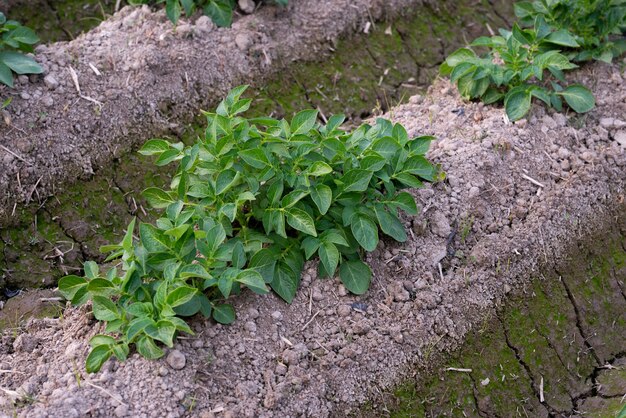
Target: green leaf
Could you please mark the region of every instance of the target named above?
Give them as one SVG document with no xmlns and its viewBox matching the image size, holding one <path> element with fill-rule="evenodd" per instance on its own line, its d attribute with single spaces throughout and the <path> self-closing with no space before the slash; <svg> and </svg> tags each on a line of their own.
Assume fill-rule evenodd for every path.
<svg viewBox="0 0 626 418">
<path fill-rule="evenodd" d="M 216 194 L 219 195 L 226 191 L 234 184 L 235 180 L 239 177 L 237 172 L 231 169 L 227 170 L 220 172 L 217 178 L 216 183 Z"/>
<path fill-rule="evenodd" d="M 521 86 L 521 88 L 515 88 L 509 91 L 506 95 L 504 101 L 506 112 L 508 117 L 512 122 L 523 118 L 530 110 L 532 96 L 525 86 Z"/>
<path fill-rule="evenodd" d="M 157 159 L 155 162 L 155 165 L 160 166 L 164 166 L 175 160 L 179 158 L 181 154 L 179 150 L 175 148 L 171 148 L 161 153 L 161 154 Z M 177 144 L 172 144 L 175 145 Z"/>
<path fill-rule="evenodd" d="M 143 146 L 138 152 L 143 155 L 155 155 L 160 154 L 166 151 L 170 148 L 170 144 L 168 141 L 161 139 L 152 139 L 147 141 Z"/>
<path fill-rule="evenodd" d="M 416 206 L 415 200 L 413 196 L 407 192 L 400 192 L 392 201 L 395 205 L 403 210 L 408 214 L 413 215 L 417 215 L 418 213 L 417 204 Z"/>
<path fill-rule="evenodd" d="M 316 161 L 306 170 L 306 174 L 310 176 L 316 176 L 314 177 L 320 176 L 331 173 L 333 171 L 331 166 L 324 162 L 320 161 Z"/>
<path fill-rule="evenodd" d="M 321 244 L 321 242 L 318 238 L 309 236 L 302 241 L 301 246 L 301 247 L 304 251 L 304 252 L 306 259 L 310 259 L 312 256 L 318 249 Z"/>
<path fill-rule="evenodd" d="M 337 247 L 333 243 L 327 242 L 323 242 L 319 249 L 319 253 L 320 259 L 324 266 L 325 270 L 331 278 L 333 276 L 338 265 L 340 256 Z"/>
<path fill-rule="evenodd" d="M 150 324 L 144 329 L 144 333 L 155 340 L 160 341 L 170 348 L 173 347 L 173 339 L 176 332 L 176 326 L 168 320 L 160 320 L 154 324 Z"/>
<path fill-rule="evenodd" d="M 87 279 L 74 275 L 70 275 L 64 277 L 60 279 L 58 285 L 59 291 L 64 298 L 68 300 L 72 301 L 79 290 L 87 288 Z"/>
<path fill-rule="evenodd" d="M 0 61 L 0 83 L 2 83 L 10 87 L 14 87 L 13 80 L 13 75 L 11 69 Z"/>
<path fill-rule="evenodd" d="M 375 223 L 368 217 L 358 213 L 353 216 L 350 224 L 352 233 L 359 244 L 366 250 L 371 252 L 375 250 L 378 243 L 378 229 Z"/>
<path fill-rule="evenodd" d="M 221 304 L 213 306 L 212 318 L 219 323 L 226 325 L 232 323 L 236 318 L 235 310 L 232 305 L 228 304 Z"/>
<path fill-rule="evenodd" d="M 294 116 L 291 123 L 290 127 L 293 135 L 305 134 L 311 130 L 314 126 L 317 119 L 318 111 L 316 110 L 303 110 Z"/>
<path fill-rule="evenodd" d="M 567 47 L 576 48 L 580 46 L 574 37 L 565 29 L 561 29 L 548 35 L 544 40 L 550 43 L 558 45 Z"/>
<path fill-rule="evenodd" d="M 595 107 L 595 99 L 591 91 L 585 87 L 577 84 L 568 87 L 558 94 L 562 96 L 571 108 L 578 113 L 584 113 L 589 111 Z"/>
<path fill-rule="evenodd" d="M 87 357 L 86 362 L 86 371 L 89 373 L 94 373 L 98 372 L 106 361 L 110 358 L 113 353 L 111 346 L 107 345 L 98 345 L 92 349 Z"/>
<path fill-rule="evenodd" d="M 105 279 L 100 278 L 96 278 L 88 282 L 87 291 L 93 295 L 108 296 L 118 293 L 116 286 L 111 282 Z"/>
<path fill-rule="evenodd" d="M 367 190 L 370 181 L 373 175 L 371 171 L 359 169 L 348 170 L 338 181 L 342 188 L 342 192 L 363 192 Z"/>
<path fill-rule="evenodd" d="M 299 279 L 298 274 L 291 269 L 285 262 L 279 262 L 276 267 L 274 278 L 270 285 L 275 292 L 284 300 L 288 303 L 292 302 L 296 294 L 299 283 Z"/>
<path fill-rule="evenodd" d="M 262 149 L 258 148 L 253 148 L 255 149 L 251 149 L 240 151 L 238 154 L 246 163 L 253 167 L 258 169 L 262 169 L 269 165 L 270 163 Z"/>
<path fill-rule="evenodd" d="M 24 55 L 18 52 L 12 51 L 4 51 L 0 53 L 0 63 L 2 63 L 8 67 L 13 71 L 18 74 L 39 74 L 43 73 L 43 68 L 35 61 L 31 58 Z"/>
<path fill-rule="evenodd" d="M 351 292 L 358 295 L 364 294 L 368 290 L 372 274 L 370 269 L 366 264 L 359 260 L 353 261 L 346 261 L 341 264 L 339 272 L 340 278 L 345 287 Z"/>
<path fill-rule="evenodd" d="M 95 318 L 101 321 L 111 321 L 121 318 L 117 307 L 114 302 L 107 298 L 102 296 L 93 296 L 93 313 Z"/>
<path fill-rule="evenodd" d="M 248 270 L 244 270 L 237 276 L 236 281 L 247 286 L 249 288 L 254 292 L 258 294 L 265 294 L 269 292 L 268 288 L 266 287 L 265 282 L 262 275 L 258 271 L 249 269 Z"/>
<path fill-rule="evenodd" d="M 242 269 L 246 262 L 246 258 L 245 251 L 244 247 L 241 241 L 237 241 L 233 247 L 232 257 L 231 261 L 234 268 L 238 269 Z"/>
<path fill-rule="evenodd" d="M 212 277 L 204 267 L 199 264 L 190 264 L 181 268 L 179 272 L 179 277 L 184 279 L 185 278 L 191 278 L 196 277 L 206 279 L 211 279 Z M 218 245 L 222 243 L 220 242 Z"/>
<path fill-rule="evenodd" d="M 154 320 L 152 318 L 144 317 L 139 317 L 134 319 L 130 322 L 125 334 L 127 342 L 132 342 L 136 336 L 143 332 L 145 328 L 149 325 L 154 324 Z"/>
<path fill-rule="evenodd" d="M 403 225 L 399 219 L 394 215 L 377 206 L 375 210 L 378 221 L 382 231 L 386 234 L 394 239 L 399 242 L 405 242 L 407 238 L 406 232 Z"/>
<path fill-rule="evenodd" d="M 24 26 L 19 26 L 7 33 L 7 37 L 9 37 L 13 40 L 23 44 L 31 45 L 39 42 L 39 38 L 32 29 Z"/>
<path fill-rule="evenodd" d="M 166 3 L 166 14 L 168 18 L 172 23 L 176 24 L 178 21 L 181 15 L 181 6 L 179 0 L 167 0 Z"/>
<path fill-rule="evenodd" d="M 162 190 L 158 188 L 154 187 L 146 188 L 142 193 L 142 195 L 151 206 L 158 209 L 166 208 L 176 201 L 169 194 Z"/>
<path fill-rule="evenodd" d="M 92 348 L 101 345 L 113 345 L 117 343 L 116 339 L 111 336 L 102 334 L 97 334 L 90 339 L 89 343 Z"/>
<path fill-rule="evenodd" d="M 274 277 L 274 272 L 276 263 L 276 259 L 275 255 L 271 250 L 267 248 L 263 248 L 254 254 L 249 262 L 248 267 L 254 269 L 260 273 L 264 279 L 265 283 L 271 283 Z"/>
<path fill-rule="evenodd" d="M 332 202 L 332 191 L 330 187 L 324 184 L 320 184 L 315 187 L 311 189 L 311 197 L 317 207 L 322 215 L 325 215 L 330 207 Z"/>
<path fill-rule="evenodd" d="M 192 287 L 186 286 L 181 286 L 176 288 L 167 295 L 166 302 L 169 306 L 173 308 L 181 305 L 187 302 L 192 299 L 195 294 L 197 293 L 197 289 Z"/>
<path fill-rule="evenodd" d="M 303 210 L 293 207 L 285 209 L 285 212 L 288 224 L 295 229 L 303 232 L 307 234 L 315 237 L 317 234 L 314 221 L 308 213 Z"/>
<path fill-rule="evenodd" d="M 476 58 L 476 54 L 471 50 L 467 48 L 462 48 L 457 50 L 451 54 L 446 58 L 445 63 L 450 67 L 455 67 L 461 63 L 472 60 Z"/>
<path fill-rule="evenodd" d="M 137 340 L 135 344 L 138 352 L 145 358 L 150 360 L 157 359 L 163 356 L 164 354 L 163 350 L 158 347 L 154 342 L 152 338 L 144 335 Z"/>
<path fill-rule="evenodd" d="M 140 238 L 142 243 L 146 249 L 150 252 L 165 252 L 169 251 L 168 243 L 161 231 L 149 224 L 141 223 L 139 227 L 140 233 Z"/>
<path fill-rule="evenodd" d="M 201 310 L 202 306 L 202 301 L 201 296 L 207 297 L 206 296 L 196 293 L 190 300 L 185 303 L 178 306 L 173 309 L 177 316 L 193 316 Z M 169 320 L 172 321 L 179 318 L 174 317 L 170 317 Z M 181 329 L 177 325 L 177 329 Z"/>
<path fill-rule="evenodd" d="M 220 27 L 230 27 L 232 23 L 233 7 L 228 0 L 209 0 L 204 7 L 204 11 L 205 15 L 209 16 L 216 25 Z"/>
</svg>

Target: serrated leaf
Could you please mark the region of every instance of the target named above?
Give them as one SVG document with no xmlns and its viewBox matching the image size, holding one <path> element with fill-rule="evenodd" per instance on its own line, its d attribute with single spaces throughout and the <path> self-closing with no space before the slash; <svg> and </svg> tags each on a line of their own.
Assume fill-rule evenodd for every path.
<svg viewBox="0 0 626 418">
<path fill-rule="evenodd" d="M 339 272 L 340 278 L 345 287 L 351 292 L 358 295 L 364 294 L 368 290 L 371 280 L 371 271 L 369 267 L 360 260 L 354 261 L 346 261 L 341 264 Z"/>
</svg>

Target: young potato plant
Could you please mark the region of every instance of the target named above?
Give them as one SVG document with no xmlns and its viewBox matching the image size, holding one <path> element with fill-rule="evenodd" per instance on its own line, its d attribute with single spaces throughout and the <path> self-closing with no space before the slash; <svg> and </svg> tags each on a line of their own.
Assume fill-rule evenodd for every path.
<svg viewBox="0 0 626 418">
<path fill-rule="evenodd" d="M 545 20 L 549 26 L 557 30 L 566 31 L 576 42 L 578 46 L 565 50 L 564 54 L 574 61 L 587 61 L 592 59 L 611 63 L 613 58 L 618 57 L 626 51 L 626 41 L 623 37 L 626 27 L 626 1 L 622 0 L 543 0 L 530 2 L 526 1 L 517 3 L 514 6 L 516 16 L 520 19 L 520 24 L 524 26 L 532 26 L 539 17 Z"/>
<path fill-rule="evenodd" d="M 523 29 L 514 23 L 512 31 L 500 29 L 498 36 L 477 38 L 469 47 L 460 49 L 451 54 L 441 66 L 441 73 L 450 76 L 451 81 L 457 84 L 460 94 L 467 99 L 479 99 L 488 105 L 503 100 L 507 116 L 513 121 L 523 118 L 530 110 L 532 99 L 536 98 L 561 111 L 564 99 L 570 108 L 579 113 L 587 112 L 595 106 L 595 100 L 590 90 L 581 85 L 561 86 L 566 83 L 563 72 L 578 67 L 560 52 L 560 48 L 578 48 L 578 42 L 565 30 L 554 31 L 540 15 L 535 21 L 534 27 Z M 488 52 L 480 57 L 472 48 L 474 47 L 488 48 Z M 553 76 L 558 81 L 544 79 L 546 74 Z"/>
<path fill-rule="evenodd" d="M 94 317 L 107 322 L 106 331 L 114 336 L 96 336 L 91 342 L 93 348 L 87 359 L 87 370 L 94 373 L 112 355 L 124 361 L 132 343 L 143 357 L 158 358 L 164 354 L 155 341 L 171 347 L 176 332 L 193 332 L 181 318 L 200 313 L 226 325 L 235 320 L 234 308 L 224 301 L 245 287 L 260 295 L 272 290 L 289 304 L 295 298 L 305 260 L 319 257 L 319 275 L 334 276 L 336 272 L 347 289 L 356 295 L 367 292 L 372 272 L 362 260 L 364 253 L 376 249 L 381 233 L 403 243 L 408 237 L 398 215 L 400 210 L 415 216 L 418 211 L 413 197 L 402 189 L 422 187 L 424 181 L 431 182 L 443 175 L 424 156 L 433 137 L 410 138 L 401 125 L 379 118 L 375 126 L 363 125 L 351 133 L 340 130 L 344 116 L 332 116 L 323 127 L 317 123 L 317 110 L 299 112 L 291 121 L 268 118 L 247 119 L 239 115 L 250 107 L 251 100 L 240 98 L 247 86 L 233 89 L 213 113 L 205 112 L 208 126 L 204 136 L 191 146 L 155 139 L 148 141 L 139 152 L 156 158 L 155 165 L 179 164 L 168 189 L 148 188 L 142 193 L 151 206 L 164 212 L 154 224 L 141 223 L 135 239 L 135 220 L 131 222 L 122 243 L 103 247 L 101 251 L 112 252 L 107 261 L 120 260 L 118 264 L 101 273 L 94 262 L 85 263 L 85 277 L 67 276 L 60 281 L 59 289 L 66 298 L 77 304 L 92 300 Z"/>
<path fill-rule="evenodd" d="M 30 29 L 21 25 L 17 22 L 12 20 L 7 20 L 4 14 L 0 11 L 0 83 L 13 87 L 13 71 L 17 74 L 39 74 L 43 72 L 42 67 L 31 58 L 23 54 L 23 52 L 33 52 L 33 45 L 37 43 L 39 39 L 34 32 Z"/>
</svg>

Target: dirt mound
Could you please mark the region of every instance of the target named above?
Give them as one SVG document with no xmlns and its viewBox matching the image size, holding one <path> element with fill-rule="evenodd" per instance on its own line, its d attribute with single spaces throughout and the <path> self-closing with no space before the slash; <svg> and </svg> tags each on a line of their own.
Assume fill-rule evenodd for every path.
<svg viewBox="0 0 626 418">
<path fill-rule="evenodd" d="M 4 412 L 21 416 L 205 416 L 328 416 L 348 413 L 399 382 L 412 363 L 433 364 L 441 353 L 457 348 L 466 334 L 512 290 L 521 288 L 542 271 L 566 263 L 571 247 L 625 210 L 626 157 L 625 144 L 626 85 L 620 65 L 593 64 L 573 75 L 579 81 L 594 88 L 599 107 L 586 115 L 552 113 L 535 106 L 528 119 L 512 125 L 505 120 L 503 110 L 462 102 L 447 81 L 437 82 L 426 96 L 413 96 L 411 103 L 394 109 L 386 116 L 405 125 L 411 135 L 432 134 L 439 138 L 429 155 L 449 173 L 447 181 L 416 193 L 422 212 L 419 217 L 403 219 L 411 234 L 407 244 L 384 242 L 367 258 L 375 274 L 370 292 L 361 297 L 348 294 L 338 280 L 318 280 L 313 263 L 306 267 L 299 296 L 289 307 L 272 295 L 261 297 L 246 294 L 234 300 L 239 316 L 235 324 L 227 327 L 197 319 L 193 324 L 196 336 L 180 338 L 166 359 L 150 362 L 133 355 L 124 365 L 109 361 L 99 375 L 87 376 L 83 365 L 88 349 L 88 337 L 102 330 L 86 310 L 68 309 L 62 319 L 31 321 L 17 337 L 8 334 L 3 338 L 1 370 L 11 371 L 0 375 L 0 387 L 16 392 L 21 399 L 16 407 L 5 397 Z"/>
<path fill-rule="evenodd" d="M 412 0 L 366 0 L 314 1 L 292 0 L 287 7 L 268 6 L 235 22 L 232 28 L 216 28 L 207 16 L 198 17 L 193 23 L 182 21 L 175 28 L 166 18 L 164 12 L 153 13 L 147 8 L 125 8 L 95 29 L 73 41 L 38 46 L 36 58 L 46 71 L 42 76 L 19 76 L 17 91 L 0 85 L 0 97 L 13 96 L 11 106 L 4 111 L 0 153 L 0 225 L 7 222 L 16 205 L 30 202 L 35 198 L 55 193 L 61 184 L 87 179 L 117 156 L 125 153 L 147 138 L 179 131 L 201 107 L 208 108 L 234 86 L 255 80 L 258 84 L 268 75 L 281 70 L 294 61 L 319 59 L 329 52 L 337 38 L 363 29 L 367 22 L 384 18 L 388 15 L 414 11 L 422 5 L 435 2 Z"/>
</svg>

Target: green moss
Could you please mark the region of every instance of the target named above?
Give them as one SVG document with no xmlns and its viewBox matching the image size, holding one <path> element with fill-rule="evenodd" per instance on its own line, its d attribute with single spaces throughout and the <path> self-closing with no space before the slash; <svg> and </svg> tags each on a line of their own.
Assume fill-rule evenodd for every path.
<svg viewBox="0 0 626 418">
<path fill-rule="evenodd" d="M 626 310 L 626 303 L 616 282 L 626 280 L 626 253 L 621 244 L 623 237 L 606 235 L 601 245 L 598 240 L 589 240 L 596 246 L 591 250 L 581 250 L 581 254 L 572 254 L 567 271 L 544 280 L 536 279 L 526 293 L 510 300 L 502 309 L 497 320 L 469 335 L 462 349 L 450 357 L 445 367 L 472 368 L 472 373 L 459 373 L 440 371 L 420 382 L 407 382 L 399 387 L 394 394 L 392 416 L 404 417 L 437 416 L 476 416 L 480 414 L 484 416 L 540 416 L 548 414 L 547 406 L 566 415 L 573 414 L 573 398 L 582 393 L 591 392 L 591 377 L 599 367 L 626 350 L 626 326 L 623 315 Z M 619 408 L 619 399 L 587 398 L 575 407 L 592 417 L 612 417 Z M 624 374 L 600 375 L 607 391 L 625 386 Z M 540 383 L 542 379 L 546 407 L 540 403 L 538 397 Z"/>
</svg>

